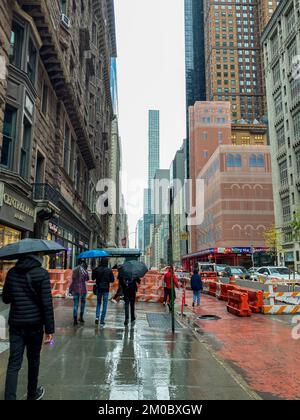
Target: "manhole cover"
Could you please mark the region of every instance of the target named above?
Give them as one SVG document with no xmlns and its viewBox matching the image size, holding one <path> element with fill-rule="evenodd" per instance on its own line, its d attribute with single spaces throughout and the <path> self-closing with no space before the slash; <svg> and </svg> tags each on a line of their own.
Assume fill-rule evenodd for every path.
<svg viewBox="0 0 300 420">
<path fill-rule="evenodd" d="M 162 330 L 171 330 L 172 328 L 172 323 L 171 314 L 153 313 L 148 313 L 146 314 L 148 323 L 150 328 L 156 328 Z M 175 329 L 182 329 L 182 327 L 175 319 Z"/>
<path fill-rule="evenodd" d="M 221 318 L 215 315 L 203 315 L 201 316 L 200 316 L 196 319 L 203 320 L 218 320 Z"/>
</svg>

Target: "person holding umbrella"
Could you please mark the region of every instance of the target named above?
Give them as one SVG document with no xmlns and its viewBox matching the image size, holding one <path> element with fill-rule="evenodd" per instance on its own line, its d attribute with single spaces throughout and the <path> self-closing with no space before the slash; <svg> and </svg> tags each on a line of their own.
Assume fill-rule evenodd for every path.
<svg viewBox="0 0 300 420">
<path fill-rule="evenodd" d="M 122 265 L 119 269 L 119 273 L 118 277 L 120 286 L 123 290 L 125 305 L 125 320 L 124 324 L 126 327 L 129 323 L 129 308 L 130 306 L 131 323 L 135 322 L 136 318 L 135 313 L 135 305 L 136 293 L 138 289 L 137 286 L 141 281 L 140 279 L 145 275 L 148 270 L 147 266 L 143 263 L 138 261 L 129 261 Z"/>
<path fill-rule="evenodd" d="M 44 254 L 63 251 L 65 249 L 54 242 L 34 239 L 26 239 L 14 244 L 9 245 L 0 249 L 0 259 L 13 260 L 19 258 L 15 266 L 8 272 L 3 291 L 2 299 L 5 304 L 10 304 L 9 321 L 9 329 L 10 355 L 7 370 L 5 389 L 5 400 L 16 400 L 18 374 L 23 362 L 23 355 L 26 347 L 28 363 L 28 377 L 27 400 L 41 400 L 45 392 L 43 387 L 38 385 L 38 380 L 40 361 L 40 355 L 43 339 L 45 332 L 45 343 L 51 343 L 55 331 L 53 306 L 49 273 L 42 267 Z"/>
</svg>

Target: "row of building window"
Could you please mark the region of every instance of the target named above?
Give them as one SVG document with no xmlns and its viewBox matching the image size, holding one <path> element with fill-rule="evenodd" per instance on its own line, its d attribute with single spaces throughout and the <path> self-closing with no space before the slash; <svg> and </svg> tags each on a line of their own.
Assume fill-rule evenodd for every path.
<svg viewBox="0 0 300 420">
<path fill-rule="evenodd" d="M 227 154 L 226 157 L 226 166 L 229 167 L 242 167 L 242 158 L 240 154 Z M 265 167 L 265 159 L 263 155 L 261 154 L 252 154 L 249 159 L 249 167 Z"/>
</svg>

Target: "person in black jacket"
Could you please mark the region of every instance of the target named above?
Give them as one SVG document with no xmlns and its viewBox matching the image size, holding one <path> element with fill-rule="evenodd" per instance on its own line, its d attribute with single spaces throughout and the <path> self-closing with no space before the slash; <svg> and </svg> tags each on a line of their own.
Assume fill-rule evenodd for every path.
<svg viewBox="0 0 300 420">
<path fill-rule="evenodd" d="M 38 379 L 40 360 L 40 354 L 45 330 L 45 343 L 49 343 L 52 341 L 54 332 L 54 315 L 50 280 L 48 272 L 42 268 L 43 259 L 42 254 L 30 254 L 19 259 L 15 266 L 8 272 L 3 291 L 2 299 L 5 304 L 10 304 L 9 322 L 9 328 L 10 354 L 7 371 L 5 390 L 5 400 L 16 400 L 16 394 L 19 371 L 22 365 L 24 350 L 27 349 L 28 369 L 28 379 L 27 400 L 38 400 L 42 398 L 45 391 L 43 387 L 38 387 Z"/>
<path fill-rule="evenodd" d="M 92 273 L 92 279 L 96 280 L 97 290 L 97 300 L 96 317 L 95 324 L 98 325 L 99 323 L 102 299 L 103 299 L 103 305 L 100 324 L 103 325 L 105 324 L 105 319 L 107 310 L 109 295 L 110 283 L 113 283 L 115 280 L 113 272 L 108 266 L 108 258 L 102 258 L 101 261 L 100 266 L 94 269 Z"/>
<path fill-rule="evenodd" d="M 134 278 L 129 275 L 122 273 L 122 271 L 119 271 L 119 275 L 118 276 L 120 287 L 122 288 L 124 296 L 125 306 L 125 320 L 124 325 L 127 326 L 129 322 L 129 307 L 130 305 L 131 320 L 132 324 L 136 320 L 135 313 L 135 307 L 136 293 L 138 289 L 137 286 L 141 281 L 139 278 Z"/>
</svg>

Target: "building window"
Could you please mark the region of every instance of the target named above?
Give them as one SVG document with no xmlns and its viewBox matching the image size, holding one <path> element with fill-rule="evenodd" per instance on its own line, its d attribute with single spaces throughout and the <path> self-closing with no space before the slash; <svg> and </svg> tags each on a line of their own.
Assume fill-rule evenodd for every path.
<svg viewBox="0 0 300 420">
<path fill-rule="evenodd" d="M 61 14 L 62 14 L 66 15 L 67 13 L 67 0 L 60 0 L 60 4 Z"/>
<path fill-rule="evenodd" d="M 300 176 L 300 151 L 298 151 L 295 156 L 296 156 L 296 158 L 297 172 L 298 176 Z"/>
<path fill-rule="evenodd" d="M 80 194 L 80 190 L 81 176 L 81 167 L 80 160 L 78 157 L 76 161 L 75 179 L 75 187 L 76 191 Z"/>
<path fill-rule="evenodd" d="M 295 139 L 299 139 L 300 137 L 300 111 L 298 111 L 293 117 L 293 121 L 294 133 Z"/>
<path fill-rule="evenodd" d="M 33 84 L 35 83 L 36 69 L 37 55 L 37 51 L 35 46 L 31 39 L 29 41 L 28 49 L 27 68 L 27 73 L 29 78 Z"/>
<path fill-rule="evenodd" d="M 64 163 L 63 163 L 65 171 L 68 173 L 69 173 L 70 169 L 70 152 L 71 146 L 70 141 L 71 143 L 70 134 L 70 129 L 67 123 L 65 125 L 65 130 L 64 149 Z"/>
<path fill-rule="evenodd" d="M 289 222 L 291 219 L 291 214 L 290 201 L 289 197 L 286 197 L 281 200 L 282 202 L 283 222 Z"/>
<path fill-rule="evenodd" d="M 38 151 L 37 155 L 36 164 L 35 178 L 35 182 L 36 184 L 40 184 L 44 182 L 44 177 L 45 163 L 45 159 L 43 155 L 41 155 Z"/>
<path fill-rule="evenodd" d="M 24 28 L 20 24 L 13 20 L 12 27 L 10 38 L 9 63 L 19 68 L 21 68 L 22 64 L 22 57 L 24 41 Z"/>
<path fill-rule="evenodd" d="M 7 105 L 6 108 L 4 118 L 3 141 L 1 155 L 1 165 L 9 169 L 12 169 L 13 157 L 14 150 L 15 146 L 16 130 L 16 126 L 17 110 Z"/>
<path fill-rule="evenodd" d="M 229 167 L 240 167 L 242 166 L 241 161 L 241 155 L 237 154 L 227 154 L 226 157 L 226 166 Z"/>
<path fill-rule="evenodd" d="M 281 114 L 283 110 L 282 101 L 282 96 L 281 94 L 279 95 L 274 99 L 275 115 L 277 116 Z"/>
<path fill-rule="evenodd" d="M 30 152 L 31 137 L 32 127 L 30 123 L 27 119 L 28 118 L 24 117 L 23 126 L 23 137 L 21 149 L 20 164 L 20 176 L 25 179 L 29 178 L 28 177 L 29 160 Z"/>
<path fill-rule="evenodd" d="M 279 128 L 276 132 L 278 148 L 280 148 L 285 145 L 285 135 L 284 126 L 283 126 Z"/>
<path fill-rule="evenodd" d="M 272 71 L 273 75 L 273 81 L 274 85 L 275 85 L 280 82 L 280 65 L 279 61 L 278 61 L 275 66 L 274 66 Z"/>
<path fill-rule="evenodd" d="M 223 133 L 222 132 L 218 132 L 218 143 L 221 144 L 223 140 Z"/>
<path fill-rule="evenodd" d="M 45 116 L 47 114 L 48 102 L 48 87 L 46 83 L 43 84 L 42 97 L 42 104 L 41 109 L 42 107 L 42 112 Z"/>
<path fill-rule="evenodd" d="M 208 138 L 208 133 L 207 132 L 203 132 L 203 140 L 207 140 Z"/>
<path fill-rule="evenodd" d="M 262 154 L 256 155 L 257 154 L 253 154 L 250 156 L 249 165 L 251 167 L 263 167 L 265 166 L 265 162 L 264 157 Z"/>
<path fill-rule="evenodd" d="M 281 186 L 284 186 L 288 184 L 288 173 L 287 164 L 287 160 L 284 160 L 283 162 L 279 164 L 279 168 L 280 180 Z"/>
</svg>

